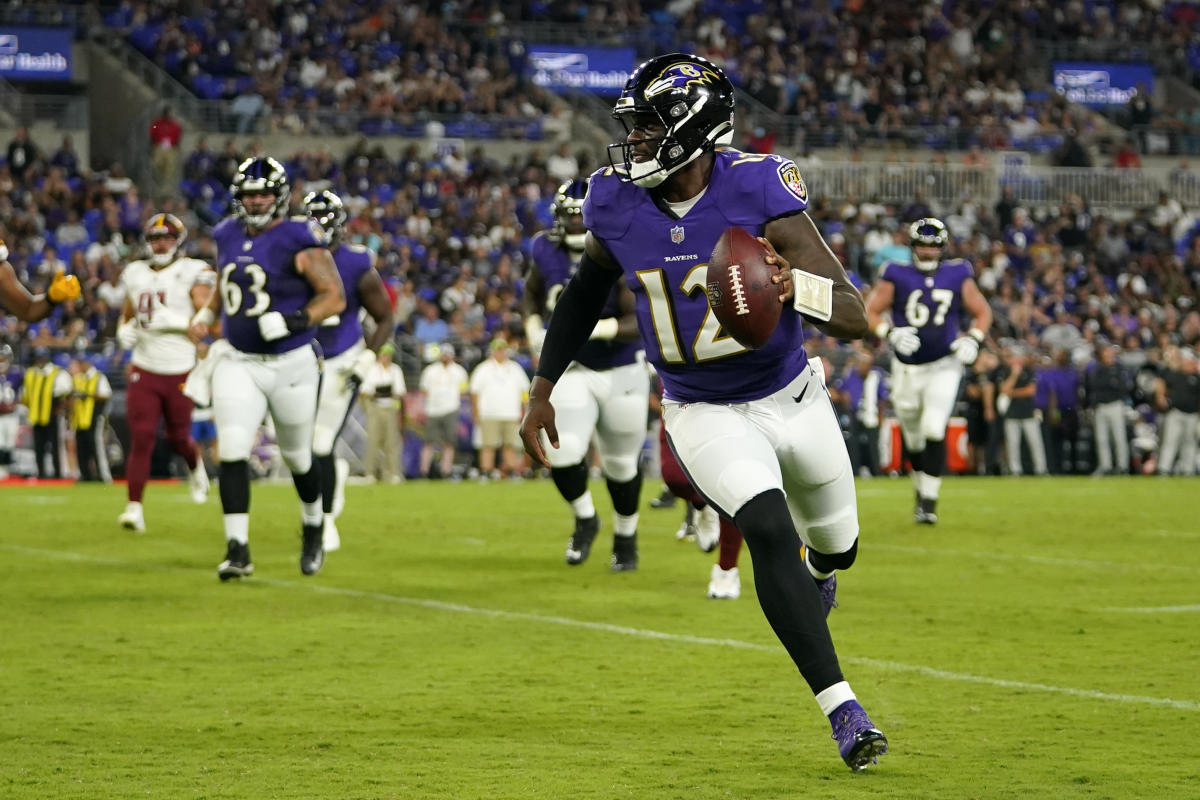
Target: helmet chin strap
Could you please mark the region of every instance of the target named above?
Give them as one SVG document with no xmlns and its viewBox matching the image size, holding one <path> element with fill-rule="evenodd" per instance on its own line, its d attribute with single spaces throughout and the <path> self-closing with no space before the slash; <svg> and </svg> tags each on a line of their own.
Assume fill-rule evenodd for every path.
<svg viewBox="0 0 1200 800">
<path fill-rule="evenodd" d="M 153 265 L 157 267 L 165 267 L 174 261 L 176 256 L 177 248 L 173 248 L 167 253 L 160 254 L 158 253 L 151 253 L 150 260 Z"/>
<path fill-rule="evenodd" d="M 582 252 L 584 248 L 586 239 L 586 232 L 579 234 L 568 234 L 564 235 L 563 240 L 568 249 L 574 252 Z"/>
<path fill-rule="evenodd" d="M 930 272 L 935 271 L 939 265 L 940 259 L 935 259 L 929 260 L 919 259 L 914 255 L 913 259 L 914 263 L 921 271 Z"/>
<path fill-rule="evenodd" d="M 688 158 L 668 169 L 663 168 L 657 157 L 643 162 L 635 162 L 629 165 L 629 172 L 630 178 L 634 184 L 642 188 L 654 188 L 661 184 L 671 175 L 703 154 L 705 148 L 698 148 Z"/>
</svg>

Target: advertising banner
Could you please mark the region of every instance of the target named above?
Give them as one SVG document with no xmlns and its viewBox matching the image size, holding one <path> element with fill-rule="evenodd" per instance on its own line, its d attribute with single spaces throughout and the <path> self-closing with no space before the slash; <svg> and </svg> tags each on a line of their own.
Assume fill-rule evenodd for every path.
<svg viewBox="0 0 1200 800">
<path fill-rule="evenodd" d="M 48 80 L 65 81 L 70 80 L 73 36 L 70 28 L 27 27 L 0 26 L 0 78 L 11 81 L 28 80 Z"/>
</svg>

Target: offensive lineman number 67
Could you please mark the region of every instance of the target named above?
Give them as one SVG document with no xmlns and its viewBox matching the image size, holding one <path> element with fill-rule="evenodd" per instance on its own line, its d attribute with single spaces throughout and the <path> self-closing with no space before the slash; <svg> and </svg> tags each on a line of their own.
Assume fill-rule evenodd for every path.
<svg viewBox="0 0 1200 800">
<path fill-rule="evenodd" d="M 244 267 L 244 271 L 250 278 L 249 292 L 253 295 L 253 303 L 241 313 L 248 317 L 256 317 L 267 311 L 270 305 L 270 296 L 265 290 L 267 276 L 264 269 L 259 265 L 251 263 Z M 242 288 L 230 279 L 238 264 L 230 263 L 222 268 L 220 276 L 220 289 L 227 315 L 235 315 L 239 313 L 244 298 Z"/>
</svg>

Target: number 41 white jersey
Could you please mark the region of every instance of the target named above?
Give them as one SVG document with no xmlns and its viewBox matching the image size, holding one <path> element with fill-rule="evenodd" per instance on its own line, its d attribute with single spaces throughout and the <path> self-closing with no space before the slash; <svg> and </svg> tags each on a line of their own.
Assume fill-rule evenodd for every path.
<svg viewBox="0 0 1200 800">
<path fill-rule="evenodd" d="M 196 363 L 195 345 L 185 333 L 195 309 L 190 293 L 195 285 L 215 285 L 215 273 L 207 263 L 193 258 L 181 258 L 160 269 L 155 269 L 145 260 L 130 261 L 120 276 L 128 299 L 134 310 L 134 320 L 141 333 L 133 350 L 132 364 L 153 373 L 170 375 L 187 373 Z"/>
</svg>

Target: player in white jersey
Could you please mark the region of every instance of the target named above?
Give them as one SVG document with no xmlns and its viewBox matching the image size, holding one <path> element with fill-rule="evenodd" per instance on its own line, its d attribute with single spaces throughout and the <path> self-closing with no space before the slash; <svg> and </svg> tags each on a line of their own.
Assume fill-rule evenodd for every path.
<svg viewBox="0 0 1200 800">
<path fill-rule="evenodd" d="M 196 346 L 186 332 L 192 315 L 209 302 L 215 283 L 215 274 L 207 262 L 183 256 L 180 249 L 188 233 L 180 220 L 173 215 L 160 213 L 151 217 L 144 228 L 144 238 L 149 252 L 146 258 L 128 263 L 120 277 L 126 298 L 116 337 L 122 348 L 132 351 L 126 411 L 132 443 L 126 463 L 128 504 L 118 520 L 123 527 L 140 533 L 146 529 L 142 502 L 160 418 L 164 420 L 167 442 L 186 462 L 192 499 L 201 504 L 207 497 L 209 482 L 200 452 L 190 433 L 193 402 L 182 393 L 183 383 L 196 362 Z"/>
</svg>

